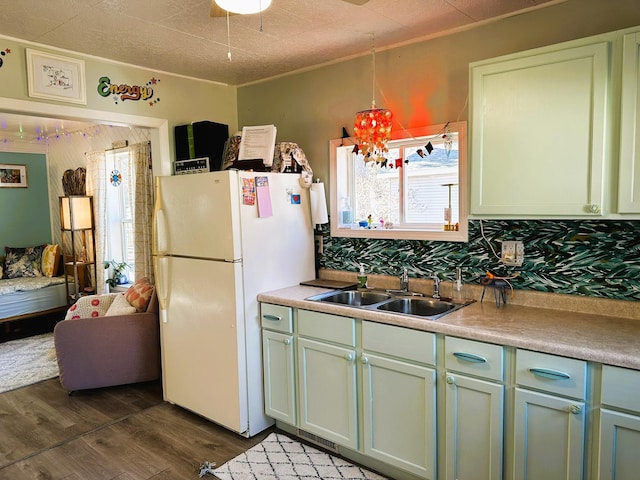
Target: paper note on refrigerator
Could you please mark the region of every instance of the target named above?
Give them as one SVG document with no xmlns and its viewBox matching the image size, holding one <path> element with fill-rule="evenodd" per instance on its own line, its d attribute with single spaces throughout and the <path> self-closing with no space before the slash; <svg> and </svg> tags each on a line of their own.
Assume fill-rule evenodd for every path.
<svg viewBox="0 0 640 480">
<path fill-rule="evenodd" d="M 258 209 L 258 213 L 259 217 L 268 217 L 273 215 L 269 187 L 268 178 L 265 176 L 259 176 L 255 178 L 256 190 Z"/>
</svg>

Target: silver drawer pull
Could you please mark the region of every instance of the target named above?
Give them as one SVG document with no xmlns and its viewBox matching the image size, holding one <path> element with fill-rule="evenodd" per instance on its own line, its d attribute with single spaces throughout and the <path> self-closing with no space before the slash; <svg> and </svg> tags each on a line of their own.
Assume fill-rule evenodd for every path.
<svg viewBox="0 0 640 480">
<path fill-rule="evenodd" d="M 564 372 L 550 369 L 542 368 L 530 368 L 529 371 L 533 374 L 537 376 L 549 379 L 556 380 L 565 380 L 572 379 L 570 375 Z"/>
<path fill-rule="evenodd" d="M 262 316 L 264 319 L 272 321 L 281 321 L 283 317 L 279 316 L 270 314 L 266 314 Z"/>
<path fill-rule="evenodd" d="M 460 352 L 454 352 L 453 355 L 460 360 L 473 363 L 487 363 L 487 359 L 478 355 L 470 353 Z"/>
</svg>

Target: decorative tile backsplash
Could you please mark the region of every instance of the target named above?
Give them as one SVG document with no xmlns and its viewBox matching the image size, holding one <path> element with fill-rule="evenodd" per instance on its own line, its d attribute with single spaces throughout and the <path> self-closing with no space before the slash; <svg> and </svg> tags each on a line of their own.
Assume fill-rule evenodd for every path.
<svg viewBox="0 0 640 480">
<path fill-rule="evenodd" d="M 453 279 L 456 267 L 462 267 L 465 283 L 478 283 L 488 270 L 503 277 L 519 271 L 519 277 L 511 281 L 514 288 L 626 300 L 640 300 L 640 221 L 598 221 L 474 220 L 469 223 L 469 243 L 399 240 L 385 240 L 323 237 L 323 254 L 319 266 L 327 269 L 357 272 L 360 262 L 365 265 L 367 272 L 384 275 L 398 275 L 405 266 L 412 278 L 426 278 L 435 273 L 442 279 Z M 525 244 L 524 264 L 520 267 L 505 267 L 498 262 L 502 244 L 498 240 L 520 240 Z"/>
</svg>

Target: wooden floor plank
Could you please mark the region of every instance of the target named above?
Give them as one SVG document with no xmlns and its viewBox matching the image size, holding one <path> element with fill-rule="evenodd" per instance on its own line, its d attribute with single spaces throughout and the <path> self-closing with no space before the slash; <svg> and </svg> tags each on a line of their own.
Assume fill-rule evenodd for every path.
<svg viewBox="0 0 640 480">
<path fill-rule="evenodd" d="M 0 394 L 0 480 L 59 479 L 64 480 L 176 480 L 198 478 L 200 467 L 205 461 L 221 465 L 262 440 L 272 429 L 249 439 L 223 428 L 193 413 L 163 401 L 160 382 L 156 382 L 76 392 L 69 397 L 56 378 L 35 385 Z"/>
</svg>

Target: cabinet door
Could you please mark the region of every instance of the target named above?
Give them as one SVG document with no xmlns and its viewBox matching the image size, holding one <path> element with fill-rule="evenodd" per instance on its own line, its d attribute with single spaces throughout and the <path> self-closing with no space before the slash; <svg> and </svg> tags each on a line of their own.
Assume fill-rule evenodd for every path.
<svg viewBox="0 0 640 480">
<path fill-rule="evenodd" d="M 601 411 L 598 480 L 637 480 L 640 470 L 640 417 L 603 409 Z"/>
<path fill-rule="evenodd" d="M 515 388 L 514 457 L 514 480 L 577 480 L 582 479 L 584 443 L 584 402 L 571 400 L 518 388 Z"/>
<path fill-rule="evenodd" d="M 447 372 L 446 383 L 446 479 L 500 480 L 502 476 L 503 419 L 503 385 Z"/>
<path fill-rule="evenodd" d="M 436 428 L 435 405 L 435 373 L 434 369 L 389 359 L 365 352 L 361 357 L 363 393 L 364 454 L 415 474 L 422 478 L 435 479 Z"/>
<path fill-rule="evenodd" d="M 357 411 L 355 357 L 355 350 L 299 337 L 298 342 L 298 381 L 300 400 L 300 414 L 299 425 L 301 429 L 315 434 L 325 439 L 357 450 Z"/>
<path fill-rule="evenodd" d="M 602 208 L 607 135 L 606 109 L 607 105 L 609 43 L 601 43 L 553 50 L 547 49 L 540 53 L 525 52 L 494 60 L 475 63 L 471 68 L 471 214 L 481 214 L 519 216 L 540 215 L 562 215 L 581 216 L 598 214 Z"/>
<path fill-rule="evenodd" d="M 618 212 L 623 213 L 640 213 L 640 85 L 640 33 L 633 33 L 624 36 L 623 45 L 622 89 L 621 110 L 621 132 Z"/>
<path fill-rule="evenodd" d="M 264 390 L 265 396 L 265 413 L 272 418 L 283 421 L 291 425 L 296 425 L 295 390 L 293 336 L 285 334 L 264 330 L 262 330 Z"/>
</svg>

